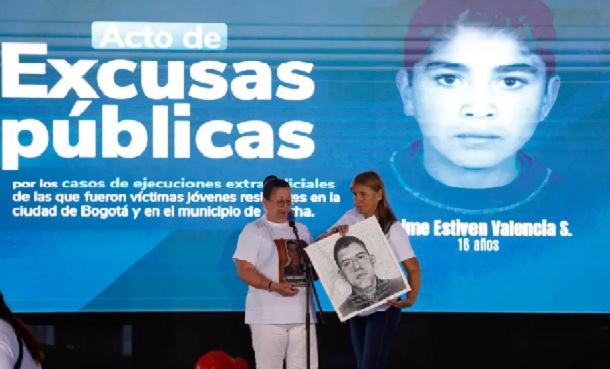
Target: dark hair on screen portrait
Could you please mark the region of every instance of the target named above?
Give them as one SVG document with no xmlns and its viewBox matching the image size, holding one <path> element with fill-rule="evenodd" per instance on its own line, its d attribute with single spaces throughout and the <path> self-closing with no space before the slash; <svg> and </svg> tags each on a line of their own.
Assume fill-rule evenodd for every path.
<svg viewBox="0 0 610 369">
<path fill-rule="evenodd" d="M 435 44 L 451 36 L 459 26 L 468 26 L 503 30 L 513 35 L 532 51 L 541 57 L 546 66 L 547 78 L 551 77 L 556 71 L 556 57 L 550 45 L 558 39 L 552 11 L 542 0 L 516 0 L 504 1 L 482 0 L 424 0 L 412 15 L 409 24 L 409 28 L 404 41 L 404 67 L 410 75 L 415 64 L 431 52 Z"/>
</svg>

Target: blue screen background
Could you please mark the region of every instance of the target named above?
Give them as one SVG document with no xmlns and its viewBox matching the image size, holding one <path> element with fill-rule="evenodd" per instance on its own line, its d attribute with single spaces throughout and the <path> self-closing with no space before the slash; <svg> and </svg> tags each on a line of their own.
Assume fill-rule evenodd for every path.
<svg viewBox="0 0 610 369">
<path fill-rule="evenodd" d="M 38 158 L 21 158 L 19 170 L 0 172 L 0 287 L 14 311 L 26 312 L 131 311 L 243 311 L 247 286 L 237 278 L 232 257 L 241 228 L 255 218 L 163 217 L 128 219 L 14 217 L 13 208 L 28 204 L 15 202 L 14 182 L 104 181 L 107 185 L 117 177 L 130 183 L 143 180 L 232 181 L 261 181 L 270 173 L 289 179 L 334 182 L 334 189 L 293 189 L 293 194 L 339 194 L 340 201 L 294 203 L 311 213 L 297 212 L 298 220 L 306 224 L 316 238 L 352 206 L 349 184 L 355 173 L 373 168 L 382 174 L 399 221 L 467 220 L 471 218 L 412 206 L 400 199 L 406 195 L 394 179 L 389 157 L 420 137 L 416 122 L 405 116 L 394 78 L 402 63 L 402 43 L 409 17 L 418 2 L 393 1 L 352 1 L 347 8 L 344 3 L 316 0 L 300 3 L 271 0 L 252 2 L 168 1 L 30 1 L 28 8 L 13 0 L 5 1 L 0 16 L 0 41 L 47 43 L 48 56 L 24 58 L 25 62 L 52 59 L 109 61 L 114 59 L 157 60 L 162 81 L 167 61 L 180 60 L 187 66 L 206 59 L 229 63 L 223 75 L 229 82 L 237 75 L 230 64 L 252 60 L 269 64 L 273 71 L 281 63 L 296 60 L 315 64 L 309 76 L 316 83 L 314 96 L 302 101 L 286 101 L 276 97 L 263 101 L 242 101 L 228 94 L 219 100 L 152 100 L 143 95 L 118 101 L 100 95 L 79 118 L 68 117 L 77 97 L 73 90 L 63 99 L 1 98 L 0 103 L 3 137 L 6 119 L 39 119 L 51 133 L 53 119 L 71 119 L 71 143 L 77 140 L 77 119 L 97 120 L 97 158 L 63 159 L 54 153 L 52 145 Z M 480 215 L 477 221 L 540 221 L 540 215 L 556 222 L 569 221 L 572 237 L 499 237 L 499 252 L 460 252 L 457 237 L 411 236 L 412 245 L 422 267 L 422 291 L 413 311 L 444 312 L 610 312 L 610 247 L 610 197 L 608 193 L 610 153 L 610 92 L 608 22 L 610 7 L 604 1 L 548 1 L 555 14 L 558 33 L 558 69 L 563 83 L 556 105 L 524 149 L 566 180 L 561 190 L 534 210 L 501 215 Z M 170 133 L 170 158 L 153 158 L 149 147 L 141 156 L 131 159 L 101 158 L 101 105 L 118 104 L 120 119 L 133 119 L 143 123 L 151 134 L 152 105 L 168 105 L 171 132 L 174 102 L 190 103 L 191 155 L 186 159 L 171 158 L 174 146 Z M 91 46 L 91 23 L 95 21 L 227 23 L 228 46 L 226 51 L 95 50 Z M 274 129 L 273 159 L 243 159 L 236 155 L 225 159 L 207 159 L 195 147 L 195 129 L 206 122 L 220 119 L 236 124 L 253 119 L 266 122 Z M 313 124 L 314 154 L 298 161 L 279 157 L 279 126 L 295 119 Z M 138 193 L 137 189 L 61 188 L 23 188 L 22 193 L 86 193 Z M 61 76 L 48 64 L 45 76 L 23 76 L 21 83 L 54 84 Z M 260 188 L 232 189 L 224 188 L 198 190 L 212 194 L 260 194 Z M 230 135 L 215 134 L 215 145 L 232 145 L 240 136 L 235 127 Z M 119 83 L 140 85 L 138 71 L 119 75 Z M 204 205 L 212 205 L 262 208 L 260 202 Z M 317 285 L 324 310 L 333 309 L 321 286 Z M 127 206 L 165 208 L 172 204 L 137 204 L 128 199 Z M 95 67 L 84 78 L 96 88 Z M 159 192 L 186 194 L 190 189 L 159 190 Z M 23 133 L 19 138 L 25 145 L 32 138 Z M 3 69 L 2 80 L 14 71 Z M 280 84 L 274 74 L 273 91 Z M 123 146 L 130 141 L 122 135 Z"/>
</svg>

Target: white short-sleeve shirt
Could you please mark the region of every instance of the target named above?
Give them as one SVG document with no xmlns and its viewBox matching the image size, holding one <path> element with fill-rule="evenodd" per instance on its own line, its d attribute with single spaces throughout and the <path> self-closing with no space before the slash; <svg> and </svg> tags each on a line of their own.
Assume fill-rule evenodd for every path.
<svg viewBox="0 0 610 369">
<path fill-rule="evenodd" d="M 263 217 L 246 225 L 239 236 L 237 247 L 233 255 L 233 259 L 246 261 L 254 265 L 257 271 L 272 281 L 278 282 L 280 273 L 279 255 L 275 240 L 296 240 L 293 229 L 288 222 L 280 223 L 271 222 Z M 295 296 L 285 297 L 277 293 L 249 286 L 246 298 L 245 319 L 246 324 L 292 324 L 305 323 L 306 309 L 306 292 L 305 287 L 299 287 L 299 291 Z M 314 241 L 307 227 L 300 223 L 296 223 L 299 239 L 310 245 Z M 311 321 L 315 323 L 315 309 L 310 299 L 310 311 Z"/>
</svg>

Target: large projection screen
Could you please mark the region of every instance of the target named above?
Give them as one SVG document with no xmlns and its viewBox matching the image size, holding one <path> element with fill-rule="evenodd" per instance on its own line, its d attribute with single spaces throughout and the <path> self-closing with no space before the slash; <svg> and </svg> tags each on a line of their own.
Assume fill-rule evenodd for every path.
<svg viewBox="0 0 610 369">
<path fill-rule="evenodd" d="M 13 309 L 20 312 L 243 311 L 246 287 L 237 277 L 232 257 L 240 230 L 261 215 L 262 180 L 271 173 L 291 182 L 295 215 L 316 237 L 353 206 L 349 183 L 356 173 L 373 169 L 383 177 L 391 206 L 408 233 L 422 269 L 422 288 L 414 312 L 474 312 L 585 313 L 610 312 L 610 192 L 610 3 L 594 0 L 502 1 L 429 0 L 333 1 L 83 1 L 3 0 L 0 12 L 1 69 L 0 288 Z M 333 309 L 320 286 L 323 309 Z"/>
</svg>

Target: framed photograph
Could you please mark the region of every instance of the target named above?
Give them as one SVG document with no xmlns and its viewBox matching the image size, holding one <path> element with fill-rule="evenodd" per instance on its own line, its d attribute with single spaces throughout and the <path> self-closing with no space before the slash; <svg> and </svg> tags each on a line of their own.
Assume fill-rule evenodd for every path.
<svg viewBox="0 0 610 369">
<path fill-rule="evenodd" d="M 301 256 L 301 249 L 307 244 L 302 240 L 299 246 L 297 239 L 279 239 L 275 241 L 278 252 L 279 260 L 279 280 L 286 283 L 290 283 L 298 287 L 304 287 L 307 285 L 306 270 L 304 261 Z"/>
<path fill-rule="evenodd" d="M 405 275 L 375 217 L 372 217 L 350 226 L 349 231 L 345 236 L 334 234 L 309 246 L 305 249 L 334 308 L 342 322 L 361 313 L 369 311 L 383 304 L 388 300 L 395 298 L 411 290 Z"/>
</svg>

